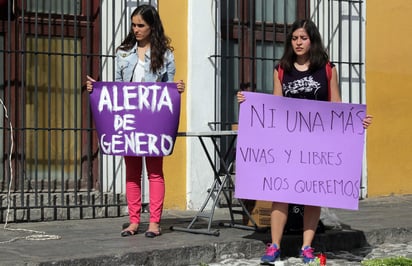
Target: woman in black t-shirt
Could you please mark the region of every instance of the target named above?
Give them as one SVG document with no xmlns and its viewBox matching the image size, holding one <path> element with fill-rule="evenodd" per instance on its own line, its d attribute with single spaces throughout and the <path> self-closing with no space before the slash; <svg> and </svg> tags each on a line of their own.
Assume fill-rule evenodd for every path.
<svg viewBox="0 0 412 266">
<path fill-rule="evenodd" d="M 326 101 L 337 102 L 341 102 L 336 69 L 333 64 L 329 62 L 329 57 L 322 42 L 320 34 L 315 24 L 309 20 L 298 20 L 292 25 L 292 29 L 287 36 L 284 53 L 279 63 L 275 68 L 274 73 L 274 95 L 287 97 Z M 273 202 L 271 216 L 271 231 L 272 243 L 268 244 L 265 254 L 261 259 L 262 263 L 267 264 L 274 264 L 275 261 L 280 258 L 280 244 L 288 216 L 288 203 L 278 202 Z M 310 263 L 315 259 L 314 250 L 311 246 L 313 241 L 320 217 L 321 207 L 305 205 L 303 223 L 303 241 L 300 253 L 304 263 Z M 363 124 L 366 129 L 371 124 L 372 116 L 368 115 L 363 119 Z M 245 98 L 242 92 L 238 92 L 237 97 L 239 103 L 243 102 Z"/>
</svg>

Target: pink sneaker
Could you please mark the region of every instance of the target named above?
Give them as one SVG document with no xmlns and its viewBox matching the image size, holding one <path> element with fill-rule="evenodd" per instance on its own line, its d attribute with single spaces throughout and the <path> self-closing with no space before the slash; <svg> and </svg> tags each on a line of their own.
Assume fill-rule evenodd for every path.
<svg viewBox="0 0 412 266">
<path fill-rule="evenodd" d="M 261 264 L 266 265 L 274 265 L 276 260 L 278 260 L 280 257 L 280 250 L 277 246 L 276 244 L 268 244 L 266 249 L 265 256 L 264 254 L 261 258 Z"/>
<path fill-rule="evenodd" d="M 315 259 L 315 257 L 313 253 L 314 251 L 314 249 L 309 246 L 305 246 L 300 252 L 300 254 L 303 258 L 303 262 L 306 264 L 307 263 L 313 262 Z"/>
</svg>

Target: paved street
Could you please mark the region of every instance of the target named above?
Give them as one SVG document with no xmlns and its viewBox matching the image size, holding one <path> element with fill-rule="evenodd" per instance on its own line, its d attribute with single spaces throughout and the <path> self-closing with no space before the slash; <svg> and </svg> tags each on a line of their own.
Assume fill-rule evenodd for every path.
<svg viewBox="0 0 412 266">
<path fill-rule="evenodd" d="M 10 223 L 0 234 L 0 265 L 26 266 L 55 265 L 63 266 L 84 265 L 120 265 L 124 266 L 141 265 L 149 266 L 176 265 L 257 265 L 266 245 L 270 240 L 270 232 L 264 232 L 221 226 L 221 222 L 226 222 L 230 219 L 226 208 L 216 209 L 213 221 L 212 228 L 219 231 L 219 236 L 196 234 L 171 230 L 170 227 L 184 227 L 188 225 L 196 212 L 192 211 L 184 211 L 166 210 L 162 218 L 162 235 L 153 239 L 143 237 L 148 223 L 148 213 L 143 214 L 141 228 L 138 235 L 131 237 L 120 237 L 121 225 L 127 221 L 128 217 L 24 223 Z M 316 236 L 313 247 L 318 251 L 323 250 L 327 256 L 327 265 L 360 265 L 360 261 L 370 258 L 403 256 L 412 257 L 412 195 L 404 195 L 360 200 L 358 211 L 331 209 L 322 220 L 331 228 Z M 282 242 L 283 265 L 302 265 L 297 253 L 300 247 L 301 235 L 285 235 Z M 32 236 L 37 234 L 26 230 L 36 230 L 44 235 L 59 236 L 54 239 L 43 240 Z M 205 228 L 207 224 L 200 220 L 196 228 Z M 9 229 L 21 229 L 16 231 Z"/>
</svg>

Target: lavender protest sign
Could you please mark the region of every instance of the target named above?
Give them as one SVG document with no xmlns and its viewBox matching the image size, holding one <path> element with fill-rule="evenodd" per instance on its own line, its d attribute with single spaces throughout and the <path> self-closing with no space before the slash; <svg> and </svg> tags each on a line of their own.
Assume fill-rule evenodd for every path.
<svg viewBox="0 0 412 266">
<path fill-rule="evenodd" d="M 117 155 L 142 156 L 166 156 L 172 154 L 178 128 L 180 112 L 180 96 L 175 83 L 131 82 L 95 82 L 93 85 L 93 91 L 90 95 L 90 103 L 99 139 L 100 149 L 104 154 Z"/>
<path fill-rule="evenodd" d="M 239 122 L 236 155 L 236 169 L 235 194 L 237 198 L 284 202 L 298 204 L 340 208 L 347 209 L 358 209 L 358 204 L 363 155 L 364 135 L 362 121 L 366 114 L 366 105 L 325 102 L 288 98 L 265 94 L 244 92 L 247 100 L 240 105 Z"/>
</svg>

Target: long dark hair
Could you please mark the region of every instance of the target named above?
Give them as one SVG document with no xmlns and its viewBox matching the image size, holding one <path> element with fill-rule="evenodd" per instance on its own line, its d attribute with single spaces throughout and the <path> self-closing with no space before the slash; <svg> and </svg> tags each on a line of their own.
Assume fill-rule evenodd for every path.
<svg viewBox="0 0 412 266">
<path fill-rule="evenodd" d="M 163 26 L 159 15 L 156 9 L 151 5 L 140 5 L 132 12 L 131 19 L 135 16 L 140 15 L 145 22 L 150 26 L 151 30 L 150 40 L 151 62 L 150 67 L 151 71 L 155 72 L 160 69 L 163 65 L 164 61 L 164 55 L 167 50 L 173 51 L 174 50 L 171 44 L 171 39 L 165 35 Z M 133 48 L 137 41 L 132 29 L 117 49 L 125 50 L 127 51 Z"/>
<path fill-rule="evenodd" d="M 317 69 L 322 67 L 329 61 L 329 57 L 325 48 L 322 41 L 319 31 L 317 27 L 311 20 L 307 19 L 299 20 L 294 22 L 290 31 L 287 35 L 285 42 L 284 53 L 281 59 L 279 64 L 284 70 L 288 72 L 292 70 L 294 62 L 296 61 L 296 55 L 294 52 L 292 45 L 292 37 L 293 32 L 300 28 L 304 28 L 309 37 L 311 44 L 309 52 L 309 70 Z"/>
</svg>

